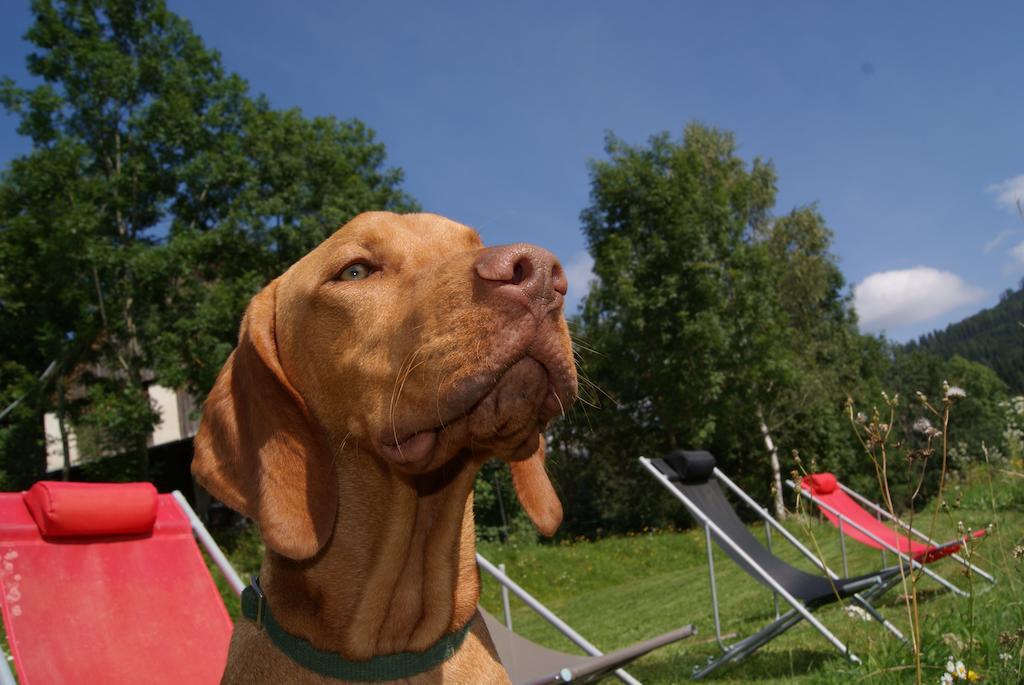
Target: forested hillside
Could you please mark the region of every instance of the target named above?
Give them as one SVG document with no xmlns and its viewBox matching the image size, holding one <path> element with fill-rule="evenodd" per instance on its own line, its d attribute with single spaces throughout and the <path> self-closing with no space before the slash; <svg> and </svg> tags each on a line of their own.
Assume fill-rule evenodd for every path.
<svg viewBox="0 0 1024 685">
<path fill-rule="evenodd" d="M 947 359 L 957 355 L 983 364 L 992 368 L 1014 393 L 1024 393 L 1024 315 L 1024 279 L 1016 291 L 1007 290 L 996 306 L 981 311 L 957 323 L 949 325 L 945 330 L 932 332 L 907 345 L 910 350 L 919 349 L 931 352 Z"/>
</svg>

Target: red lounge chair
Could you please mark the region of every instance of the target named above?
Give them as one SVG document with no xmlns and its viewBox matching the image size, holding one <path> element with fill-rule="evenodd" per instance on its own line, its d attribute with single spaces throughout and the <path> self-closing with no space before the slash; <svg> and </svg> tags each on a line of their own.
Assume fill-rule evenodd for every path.
<svg viewBox="0 0 1024 685">
<path fill-rule="evenodd" d="M 0 493 L 0 573 L 3 621 L 21 685 L 68 683 L 198 684 L 219 682 L 225 664 L 232 623 L 195 542 L 191 522 L 195 515 L 179 495 L 159 495 L 150 483 L 102 484 L 40 482 L 24 493 Z"/>
<path fill-rule="evenodd" d="M 833 474 L 824 472 L 804 476 L 800 483 L 800 493 L 816 504 L 824 516 L 846 536 L 868 546 L 893 553 L 922 565 L 929 564 L 951 555 L 959 562 L 993 583 L 993 577 L 957 555 L 967 540 L 967 536 L 945 543 L 937 543 L 867 499 L 839 483 Z M 947 581 L 926 570 L 927 574 L 958 594 L 966 594 Z M 901 528 L 903 532 L 898 532 L 879 519 L 881 515 Z M 972 532 L 975 539 L 984 536 L 985 529 Z M 866 510 L 864 506 L 870 507 L 874 514 Z"/>
</svg>

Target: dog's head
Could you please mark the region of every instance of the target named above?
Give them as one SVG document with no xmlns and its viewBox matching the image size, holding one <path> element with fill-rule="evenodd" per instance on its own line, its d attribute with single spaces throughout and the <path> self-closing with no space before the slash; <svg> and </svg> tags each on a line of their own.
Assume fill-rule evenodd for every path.
<svg viewBox="0 0 1024 685">
<path fill-rule="evenodd" d="M 338 506 L 336 456 L 345 448 L 407 475 L 432 471 L 455 459 L 504 459 L 512 463 L 514 485 L 525 510 L 541 532 L 550 536 L 561 521 L 561 506 L 545 473 L 543 431 L 548 422 L 575 400 L 577 388 L 571 345 L 562 309 L 567 280 L 558 261 L 545 250 L 526 244 L 484 248 L 474 230 L 438 216 L 367 213 L 355 218 L 254 297 L 243 319 L 239 343 L 223 368 L 207 400 L 195 446 L 193 471 L 202 485 L 229 506 L 256 520 L 269 547 L 295 560 L 315 555 L 330 536 Z"/>
</svg>

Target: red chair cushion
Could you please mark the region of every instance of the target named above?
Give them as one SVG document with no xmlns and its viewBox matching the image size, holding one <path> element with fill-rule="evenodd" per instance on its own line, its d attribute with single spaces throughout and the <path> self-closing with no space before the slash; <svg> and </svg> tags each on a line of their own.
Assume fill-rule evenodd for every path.
<svg viewBox="0 0 1024 685">
<path fill-rule="evenodd" d="M 805 483 L 809 483 L 813 494 L 820 495 L 830 494 L 836 490 L 837 486 L 837 481 L 834 475 L 828 472 L 813 474 L 805 477 Z"/>
<path fill-rule="evenodd" d="M 78 483 L 39 481 L 23 494 L 24 501 L 42 535 L 48 537 L 74 537 L 146 534 L 152 532 L 157 513 L 157 490 L 151 483 Z"/>
</svg>

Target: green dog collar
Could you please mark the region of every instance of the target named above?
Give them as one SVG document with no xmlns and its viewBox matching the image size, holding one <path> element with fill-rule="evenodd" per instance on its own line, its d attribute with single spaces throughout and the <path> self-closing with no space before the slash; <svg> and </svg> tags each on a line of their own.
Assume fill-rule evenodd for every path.
<svg viewBox="0 0 1024 685">
<path fill-rule="evenodd" d="M 365 661 L 349 661 L 337 653 L 317 649 L 306 640 L 288 633 L 276 622 L 271 613 L 257 576 L 253 576 L 251 584 L 244 589 L 241 596 L 242 615 L 256 623 L 257 627 L 265 631 L 275 646 L 295 662 L 307 669 L 328 677 L 346 680 L 370 682 L 403 679 L 431 670 L 453 656 L 461 646 L 472 624 L 472 619 L 458 631 L 444 636 L 435 644 L 423 652 L 407 652 L 377 656 Z"/>
</svg>

